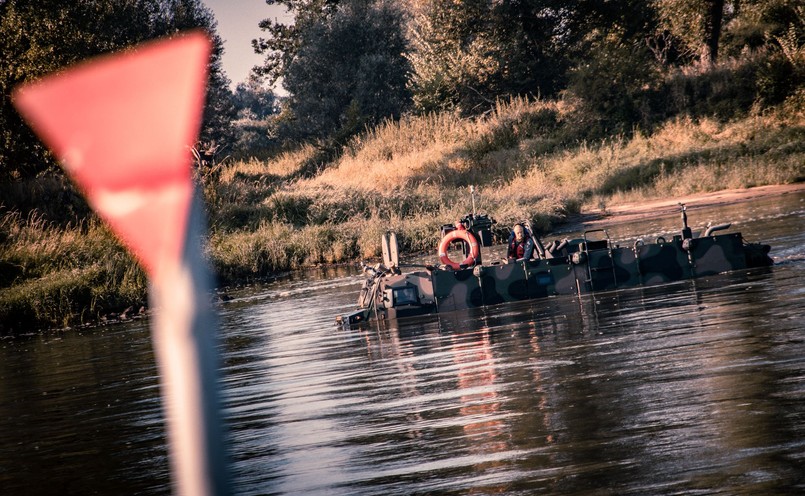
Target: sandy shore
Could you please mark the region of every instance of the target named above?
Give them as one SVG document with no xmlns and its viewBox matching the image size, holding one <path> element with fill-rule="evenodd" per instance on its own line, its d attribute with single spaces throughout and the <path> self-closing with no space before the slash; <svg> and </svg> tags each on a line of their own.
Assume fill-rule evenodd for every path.
<svg viewBox="0 0 805 496">
<path fill-rule="evenodd" d="M 634 221 L 654 216 L 677 213 L 679 209 L 678 203 L 685 203 L 688 210 L 728 203 L 733 204 L 765 197 L 791 194 L 805 192 L 805 182 L 796 184 L 763 186 L 743 189 L 732 189 L 673 198 L 635 203 L 628 203 L 608 206 L 605 211 L 595 209 L 583 212 L 579 216 L 569 219 L 571 224 L 582 223 L 589 228 L 606 223 Z"/>
</svg>

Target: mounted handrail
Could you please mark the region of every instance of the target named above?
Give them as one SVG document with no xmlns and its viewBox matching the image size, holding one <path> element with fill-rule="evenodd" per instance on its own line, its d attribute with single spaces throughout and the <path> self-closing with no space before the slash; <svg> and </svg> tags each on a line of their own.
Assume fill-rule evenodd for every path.
<svg viewBox="0 0 805 496">
<path fill-rule="evenodd" d="M 708 226 L 703 236 L 704 237 L 708 237 L 714 232 L 728 229 L 731 225 L 731 223 L 724 223 L 726 224 L 721 224 L 712 226 Z"/>
</svg>

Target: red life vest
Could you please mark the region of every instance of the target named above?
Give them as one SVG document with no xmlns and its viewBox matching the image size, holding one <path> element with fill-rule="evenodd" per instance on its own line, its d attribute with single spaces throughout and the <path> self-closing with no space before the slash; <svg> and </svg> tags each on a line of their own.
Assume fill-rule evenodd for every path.
<svg viewBox="0 0 805 496">
<path fill-rule="evenodd" d="M 507 257 L 519 259 L 524 257 L 525 251 L 525 247 L 530 238 L 531 237 L 525 236 L 521 242 L 518 242 L 515 237 L 509 245 Z"/>
</svg>

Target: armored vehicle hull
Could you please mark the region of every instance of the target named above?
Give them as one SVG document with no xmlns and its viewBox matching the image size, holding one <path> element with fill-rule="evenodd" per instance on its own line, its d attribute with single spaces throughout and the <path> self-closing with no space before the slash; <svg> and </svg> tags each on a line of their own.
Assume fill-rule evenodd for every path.
<svg viewBox="0 0 805 496">
<path fill-rule="evenodd" d="M 768 256 L 769 246 L 745 242 L 740 233 L 713 234 L 728 228 L 729 224 L 713 227 L 695 239 L 688 228 L 683 206 L 684 227 L 681 234 L 667 240 L 660 238 L 650 243 L 636 242 L 631 246 L 623 247 L 612 244 L 605 230 L 586 231 L 581 239 L 563 241 L 554 248 L 545 249 L 538 241 L 537 258 L 483 264 L 468 257 L 469 264 L 447 263 L 408 273 L 401 273 L 395 261 L 387 260 L 373 268 L 364 266 L 369 276 L 363 286 L 356 311 L 338 318 L 342 324 L 352 325 L 373 319 L 393 319 L 560 295 L 585 294 L 644 285 L 653 285 L 717 274 L 730 271 L 772 265 L 772 260 Z"/>
</svg>

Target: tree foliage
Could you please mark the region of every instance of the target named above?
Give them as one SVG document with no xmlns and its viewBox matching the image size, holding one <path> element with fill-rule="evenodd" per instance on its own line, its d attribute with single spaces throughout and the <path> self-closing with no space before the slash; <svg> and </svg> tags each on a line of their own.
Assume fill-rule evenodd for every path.
<svg viewBox="0 0 805 496">
<path fill-rule="evenodd" d="M 414 50 L 409 55 L 414 71 L 411 84 L 417 106 L 422 112 L 455 107 L 467 115 L 485 111 L 499 98 L 515 95 L 554 96 L 566 87 L 570 71 L 579 60 L 588 54 L 592 40 L 615 33 L 626 40 L 644 32 L 650 16 L 646 7 L 639 1 L 602 2 L 543 0 L 470 0 L 463 2 L 444 0 L 424 0 L 417 9 L 412 32 Z"/>
<path fill-rule="evenodd" d="M 567 66 L 567 58 L 556 50 L 555 41 L 568 34 L 550 18 L 562 14 L 531 1 L 495 3 L 487 0 L 473 0 L 457 3 L 440 0 L 430 0 L 422 3 L 416 15 L 412 29 L 413 50 L 409 55 L 413 69 L 411 84 L 417 108 L 421 111 L 457 109 L 465 113 L 476 113 L 491 107 L 496 98 L 511 94 L 553 94 L 557 88 L 557 78 Z"/>
<path fill-rule="evenodd" d="M 254 73 L 271 84 L 282 82 L 289 93 L 278 116 L 267 116 L 280 108 L 274 94 L 244 84 L 235 91 L 235 109 L 221 65 L 222 46 L 211 12 L 198 0 L 77 0 L 73 2 L 0 0 L 0 90 L 0 180 L 30 176 L 53 166 L 53 159 L 15 113 L 8 99 L 12 87 L 85 58 L 197 26 L 209 30 L 215 43 L 201 140 L 214 148 L 235 142 L 232 121 L 249 122 L 253 143 L 265 143 L 271 123 L 270 143 L 323 140 L 336 145 L 365 127 L 411 110 L 419 112 L 456 110 L 466 116 L 486 113 L 498 99 L 514 96 L 573 97 L 582 110 L 619 123 L 623 129 L 646 120 L 648 114 L 713 95 L 741 94 L 740 102 L 780 102 L 802 85 L 805 36 L 805 9 L 799 0 L 620 0 L 266 0 L 267 4 L 284 6 L 294 18 L 290 24 L 268 19 L 259 22 L 266 35 L 252 43 L 265 60 Z M 762 52 L 768 59 L 741 73 L 740 91 L 722 91 L 722 83 L 708 82 L 701 71 L 713 70 L 720 59 L 746 61 Z M 701 79 L 674 90 L 659 88 L 682 72 Z"/>
<path fill-rule="evenodd" d="M 266 38 L 261 37 L 251 41 L 255 52 L 266 56 L 263 64 L 254 68 L 254 72 L 258 76 L 267 78 L 268 82 L 272 85 L 282 78 L 294 60 L 300 47 L 303 43 L 302 38 L 304 33 L 319 23 L 324 22 L 336 12 L 340 0 L 265 0 L 268 5 L 282 5 L 287 9 L 288 13 L 293 15 L 293 22 L 289 24 L 270 19 L 265 19 L 259 22 L 258 26 L 266 32 Z"/>
<path fill-rule="evenodd" d="M 272 90 L 264 86 L 258 81 L 254 79 L 247 80 L 249 81 L 239 83 L 236 88 L 233 97 L 233 102 L 239 118 L 260 119 L 264 119 L 278 112 L 278 101 L 276 96 Z"/>
<path fill-rule="evenodd" d="M 668 35 L 678 52 L 683 55 L 679 61 L 685 63 L 697 60 L 709 64 L 715 63 L 721 55 L 738 56 L 745 48 L 754 49 L 768 44 L 775 45 L 775 39 L 792 29 L 802 34 L 805 9 L 800 0 L 708 0 L 703 2 L 698 0 L 657 0 L 655 7 L 658 15 L 657 30 Z"/>
<path fill-rule="evenodd" d="M 697 58 L 709 64 L 713 64 L 717 61 L 719 53 L 722 29 L 725 23 L 730 22 L 739 12 L 739 1 L 711 0 L 704 1 L 696 0 L 658 0 L 657 5 L 660 26 L 667 32 L 673 33 L 680 51 L 686 55 L 685 60 L 690 60 Z"/>
<path fill-rule="evenodd" d="M 239 83 L 234 91 L 233 100 L 238 117 L 234 123 L 237 137 L 232 151 L 235 156 L 242 157 L 264 157 L 269 155 L 278 148 L 279 141 L 271 132 L 274 117 L 280 110 L 280 100 L 271 88 L 267 87 L 255 78 L 250 77 L 248 81 Z"/>
<path fill-rule="evenodd" d="M 456 110 L 465 115 L 480 115 L 494 106 L 497 99 L 515 96 L 574 97 L 581 109 L 625 128 L 646 121 L 652 114 L 665 115 L 662 84 L 678 67 L 693 64 L 711 68 L 722 55 L 740 59 L 745 50 L 763 47 L 786 55 L 770 61 L 756 81 L 742 81 L 741 95 L 762 91 L 779 101 L 800 83 L 785 81 L 786 74 L 799 75 L 794 62 L 802 51 L 802 7 L 794 0 L 651 0 L 595 1 L 591 0 L 405 0 L 398 4 L 407 14 L 404 28 L 408 42 L 378 44 L 375 40 L 399 40 L 397 25 L 378 30 L 368 12 L 389 2 L 366 0 L 265 0 L 270 4 L 284 5 L 295 18 L 291 25 L 265 19 L 260 25 L 269 35 L 253 42 L 256 50 L 267 58 L 255 71 L 273 82 L 283 80 L 291 96 L 279 122 L 284 129 L 295 129 L 286 135 L 298 139 L 338 135 L 385 115 L 398 115 L 394 109 L 405 97 L 389 105 L 388 94 L 401 95 L 397 78 L 405 71 L 394 59 L 400 49 L 411 66 L 406 81 L 415 112 Z M 362 83 L 377 89 L 385 84 L 386 91 L 361 91 Z M 371 41 L 362 36 L 371 32 Z M 700 86 L 707 95 L 706 84 Z"/>
<path fill-rule="evenodd" d="M 197 0 L 78 0 L 70 2 L 43 0 L 32 2 L 21 0 L 7 0 L 0 5 L 0 89 L 3 95 L 0 104 L 0 179 L 13 179 L 31 176 L 54 167 L 56 162 L 11 106 L 10 93 L 15 86 L 38 78 L 89 57 L 118 50 L 149 39 L 173 35 L 186 29 L 203 28 L 211 35 L 214 47 L 209 69 L 210 76 L 201 139 L 207 141 L 220 141 L 230 139 L 233 110 L 227 86 L 229 82 L 221 67 L 222 42 L 215 32 L 216 24 L 211 12 Z"/>
<path fill-rule="evenodd" d="M 398 118 L 409 101 L 406 84 L 409 67 L 404 55 L 406 48 L 403 11 L 391 0 L 364 0 L 282 2 L 296 13 L 295 25 L 288 27 L 266 21 L 261 24 L 274 37 L 257 42 L 259 51 L 267 52 L 266 63 L 257 71 L 274 81 L 281 77 L 289 95 L 280 129 L 283 135 L 293 139 L 317 139 L 326 138 L 341 142 L 358 131 L 385 118 Z"/>
<path fill-rule="evenodd" d="M 645 90 L 656 86 L 660 72 L 660 65 L 652 50 L 651 41 L 655 33 L 656 13 L 643 1 L 625 1 L 610 3 L 580 5 L 578 16 L 582 20 L 579 24 L 584 35 L 578 42 L 573 58 L 573 62 L 567 73 L 566 93 L 581 102 L 580 111 L 585 114 L 584 118 L 597 121 L 591 126 L 598 132 L 618 130 L 646 120 L 648 113 Z"/>
</svg>

